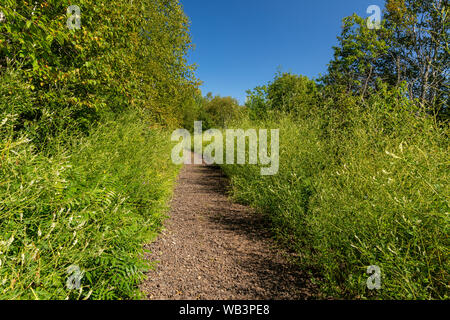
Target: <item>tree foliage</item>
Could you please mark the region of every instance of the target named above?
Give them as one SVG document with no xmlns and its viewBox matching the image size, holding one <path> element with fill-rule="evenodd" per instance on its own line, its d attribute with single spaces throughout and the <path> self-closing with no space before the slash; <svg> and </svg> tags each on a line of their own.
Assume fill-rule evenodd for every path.
<svg viewBox="0 0 450 320">
<path fill-rule="evenodd" d="M 261 178 L 258 166 L 250 165 L 237 166 L 223 165 L 232 182 L 232 195 L 268 214 L 278 238 L 299 253 L 299 268 L 316 270 L 322 291 L 337 298 L 390 299 L 448 299 L 449 278 L 448 243 L 449 176 L 448 163 L 448 74 L 449 70 L 448 29 L 448 2 L 441 0 L 387 0 L 384 18 L 379 29 L 369 29 L 367 21 L 355 14 L 344 19 L 341 32 L 326 74 L 317 81 L 286 73 L 276 75 L 273 81 L 249 91 L 246 104 L 249 110 L 249 118 L 239 119 L 229 125 L 239 128 L 280 128 L 280 166 L 278 175 Z M 378 265 L 382 271 L 382 289 L 367 290 L 367 266 Z"/>
<path fill-rule="evenodd" d="M 67 10 L 71 3 L 67 0 L 43 0 L 39 1 L 5 0 L 0 7 L 5 16 L 5 21 L 0 24 L 0 73 L 4 73 L 7 67 L 21 70 L 29 88 L 36 98 L 32 110 L 21 114 L 21 118 L 37 122 L 44 112 L 49 112 L 60 118 L 76 120 L 77 124 L 94 119 L 102 112 L 118 112 L 127 108 L 137 108 L 146 112 L 150 118 L 163 124 L 176 125 L 181 121 L 183 100 L 196 86 L 192 67 L 187 64 L 185 56 L 190 48 L 189 22 L 177 0 L 138 0 L 113 3 L 106 1 L 81 0 L 77 2 L 81 12 L 81 29 L 68 29 L 67 22 L 71 15 Z"/>
<path fill-rule="evenodd" d="M 287 73 L 278 73 L 275 77 L 273 81 L 264 86 L 259 86 L 252 90 L 247 91 L 247 99 L 246 106 L 249 108 L 251 117 L 257 119 L 268 117 L 270 113 L 277 112 L 291 114 L 295 116 L 306 115 L 318 104 L 319 90 L 315 81 L 311 80 L 304 76 Z"/>
<path fill-rule="evenodd" d="M 238 116 L 240 107 L 238 101 L 231 97 L 224 97 L 208 95 L 205 99 L 205 103 L 204 107 L 207 115 L 207 127 L 216 127 L 225 128 L 227 123 L 234 119 Z"/>
<path fill-rule="evenodd" d="M 0 299 L 125 299 L 142 298 L 138 286 L 150 268 L 150 262 L 143 259 L 143 245 L 159 233 L 178 169 L 170 159 L 171 142 L 169 132 L 157 128 L 177 126 L 182 123 L 185 103 L 197 89 L 192 67 L 187 64 L 185 55 L 190 48 L 189 22 L 177 0 L 128 0 L 116 2 L 101 0 L 80 0 L 76 2 L 80 9 L 81 29 L 68 29 L 67 20 L 74 15 L 66 10 L 72 3 L 67 0 L 1 0 L 0 10 L 5 15 L 0 24 Z M 77 266 L 84 272 L 78 290 L 68 286 L 70 266 Z"/>
<path fill-rule="evenodd" d="M 384 20 L 380 29 L 369 30 L 364 19 L 356 15 L 348 17 L 343 20 L 343 28 L 341 34 L 338 38 L 340 44 L 334 48 L 334 59 L 330 62 L 328 74 L 322 79 L 325 85 L 333 85 L 341 88 L 340 92 L 355 94 L 365 97 L 373 90 L 379 89 L 381 81 L 392 88 L 406 84 L 408 97 L 429 114 L 433 114 L 442 120 L 448 119 L 448 100 L 450 53 L 448 46 L 449 28 L 449 11 L 448 0 L 387 0 Z"/>
</svg>

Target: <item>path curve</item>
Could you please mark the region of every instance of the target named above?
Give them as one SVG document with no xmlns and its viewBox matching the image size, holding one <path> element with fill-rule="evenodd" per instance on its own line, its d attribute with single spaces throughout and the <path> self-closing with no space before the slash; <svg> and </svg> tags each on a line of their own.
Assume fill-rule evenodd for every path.
<svg viewBox="0 0 450 320">
<path fill-rule="evenodd" d="M 254 212 L 251 208 L 231 202 L 226 195 L 227 180 L 219 167 L 203 165 L 186 165 L 180 172 L 171 205 L 170 218 L 165 221 L 165 229 L 157 240 L 145 247 L 152 252 L 146 257 L 152 261 L 159 261 L 155 269 L 148 273 L 148 278 L 140 287 L 150 300 L 298 300 L 311 298 L 315 290 L 305 274 L 288 262 L 289 253 L 278 247 L 271 237 L 269 225 L 262 215 Z"/>
</svg>

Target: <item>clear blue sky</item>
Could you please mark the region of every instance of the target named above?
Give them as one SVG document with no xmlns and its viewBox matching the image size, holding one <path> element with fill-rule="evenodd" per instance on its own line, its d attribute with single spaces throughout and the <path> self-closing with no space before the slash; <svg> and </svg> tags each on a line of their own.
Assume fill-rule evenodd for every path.
<svg viewBox="0 0 450 320">
<path fill-rule="evenodd" d="M 223 96 L 232 96 L 244 103 L 246 95 L 245 91 L 272 80 L 279 66 L 283 71 L 301 74 L 314 78 L 326 72 L 327 66 L 333 55 L 332 46 L 337 44 L 336 38 L 340 33 L 341 19 L 355 12 L 361 16 L 368 17 L 366 10 L 371 5 L 379 5 L 383 10 L 385 0 L 180 0 L 191 21 L 191 32 L 195 50 L 189 54 L 189 62 L 198 64 L 197 77 L 205 83 L 201 88 L 203 95 L 209 92 Z"/>
</svg>

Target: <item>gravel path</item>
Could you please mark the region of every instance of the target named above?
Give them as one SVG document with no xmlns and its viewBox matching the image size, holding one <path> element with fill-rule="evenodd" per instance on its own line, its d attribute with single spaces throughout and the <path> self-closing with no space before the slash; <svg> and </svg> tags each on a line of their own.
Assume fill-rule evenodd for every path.
<svg viewBox="0 0 450 320">
<path fill-rule="evenodd" d="M 288 262 L 288 253 L 278 247 L 271 238 L 269 225 L 262 215 L 255 213 L 251 208 L 231 202 L 226 195 L 227 180 L 219 168 L 204 165 L 186 165 L 180 173 L 171 206 L 170 218 L 165 223 L 166 228 L 156 241 L 145 247 L 152 252 L 147 258 L 153 261 L 159 261 L 155 269 L 148 274 L 148 279 L 142 284 L 141 288 L 150 300 L 281 300 L 285 299 L 294 300 L 311 298 L 314 288 L 303 273 Z"/>
</svg>

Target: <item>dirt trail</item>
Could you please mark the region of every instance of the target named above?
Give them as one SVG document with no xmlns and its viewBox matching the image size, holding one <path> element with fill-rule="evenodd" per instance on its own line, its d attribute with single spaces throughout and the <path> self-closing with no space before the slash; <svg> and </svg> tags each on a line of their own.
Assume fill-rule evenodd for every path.
<svg viewBox="0 0 450 320">
<path fill-rule="evenodd" d="M 146 258 L 159 262 L 155 270 L 150 272 L 141 288 L 150 300 L 195 300 L 200 299 L 219 300 L 256 300 L 309 299 L 314 291 L 306 276 L 287 261 L 288 253 L 281 249 L 272 241 L 267 221 L 259 214 L 253 212 L 251 208 L 231 202 L 226 195 L 227 180 L 219 168 L 204 165 L 186 165 L 180 173 L 171 206 L 170 218 L 165 223 L 166 228 L 156 241 L 145 247 L 153 253 Z"/>
</svg>

